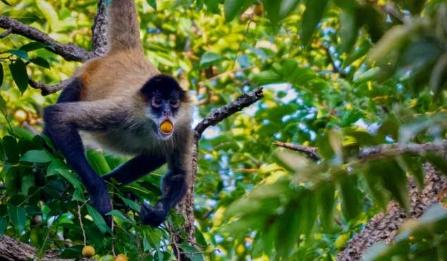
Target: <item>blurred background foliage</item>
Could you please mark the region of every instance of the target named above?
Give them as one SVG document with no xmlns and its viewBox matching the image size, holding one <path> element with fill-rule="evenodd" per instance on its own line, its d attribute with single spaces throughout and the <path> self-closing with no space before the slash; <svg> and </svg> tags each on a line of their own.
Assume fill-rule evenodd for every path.
<svg viewBox="0 0 447 261">
<path fill-rule="evenodd" d="M 141 23 L 141 33 L 147 57 L 162 71 L 176 76 L 191 93 L 197 106 L 195 117 L 196 123 L 213 109 L 229 102 L 242 93 L 263 86 L 266 96 L 257 104 L 207 130 L 200 142 L 199 170 L 195 186 L 196 246 L 185 244 L 181 246 L 191 260 L 296 260 L 333 259 L 351 237 L 375 214 L 383 210 L 390 199 L 395 199 L 403 206 L 408 206 L 407 180 L 411 175 L 420 183 L 423 179 L 422 163 L 428 161 L 442 170 L 447 170 L 445 160 L 436 154 L 388 156 L 370 161 L 360 161 L 357 157 L 361 148 L 380 144 L 442 142 L 447 127 L 445 93 L 447 78 L 447 2 L 440 0 L 252 0 L 245 1 L 223 0 L 136 0 Z M 42 108 L 56 101 L 57 95 L 44 96 L 28 86 L 28 79 L 49 83 L 56 83 L 69 77 L 80 63 L 66 61 L 47 50 L 45 46 L 12 33 L 0 40 L 0 171 L 0 234 L 7 234 L 35 246 L 41 254 L 50 249 L 59 249 L 63 256 L 78 258 L 85 243 L 95 246 L 98 256 L 124 253 L 133 260 L 172 260 L 174 256 L 169 234 L 178 233 L 182 236 L 182 216 L 173 213 L 166 224 L 157 229 L 141 226 L 136 215 L 140 200 L 155 201 L 160 192 L 158 186 L 163 169 L 121 189 L 110 183 L 115 209 L 112 213 L 117 226 L 111 232 L 96 211 L 88 205 L 82 185 L 45 137 L 38 135 L 42 128 Z M 96 13 L 97 1 L 1 0 L 0 5 L 1 14 L 16 19 L 47 33 L 58 41 L 90 48 L 92 19 Z M 376 245 L 370 259 L 397 257 L 406 259 L 423 256 L 431 260 L 446 258 L 446 210 L 438 205 L 404 228 L 394 246 Z M 88 152 L 89 161 L 101 175 L 122 163 L 124 158 L 91 148 Z M 298 154 L 274 147 L 276 140 L 316 147 L 322 158 L 317 164 Z"/>
</svg>

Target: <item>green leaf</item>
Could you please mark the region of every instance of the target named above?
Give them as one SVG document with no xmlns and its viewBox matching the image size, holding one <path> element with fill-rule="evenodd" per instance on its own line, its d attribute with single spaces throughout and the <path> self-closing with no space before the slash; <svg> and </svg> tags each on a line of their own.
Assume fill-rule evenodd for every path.
<svg viewBox="0 0 447 261">
<path fill-rule="evenodd" d="M 362 209 L 362 205 L 361 196 L 362 194 L 358 187 L 359 187 L 358 180 L 357 176 L 353 175 L 348 175 L 348 173 L 344 173 L 342 178 L 340 180 L 339 184 L 341 193 L 342 205 L 342 211 L 344 216 L 347 220 L 351 220 L 355 218 L 360 214 Z"/>
<path fill-rule="evenodd" d="M 30 62 L 45 68 L 50 68 L 50 65 L 48 61 L 41 57 L 38 57 L 30 59 Z"/>
<path fill-rule="evenodd" d="M 5 232 L 7 227 L 7 221 L 6 217 L 0 217 L 0 237 L 2 234 L 3 236 Z"/>
<path fill-rule="evenodd" d="M 262 85 L 280 82 L 282 79 L 280 75 L 276 72 L 272 70 L 266 70 L 268 71 L 263 71 L 253 76 L 252 80 L 257 84 Z"/>
<path fill-rule="evenodd" d="M 222 56 L 219 55 L 219 54 L 211 52 L 206 52 L 201 56 L 200 63 L 200 67 L 208 67 L 222 60 Z"/>
<path fill-rule="evenodd" d="M 25 209 L 21 207 L 17 207 L 13 205 L 9 204 L 8 204 L 7 208 L 8 212 L 8 215 L 11 222 L 17 230 L 19 234 L 22 234 L 24 232 L 25 226 L 26 217 L 26 213 Z"/>
<path fill-rule="evenodd" d="M 93 221 L 98 228 L 103 234 L 109 231 L 110 230 L 106 223 L 104 219 L 98 211 L 94 208 L 88 204 L 87 205 L 87 210 L 90 216 L 92 217 Z"/>
<path fill-rule="evenodd" d="M 0 88 L 2 86 L 4 75 L 3 66 L 0 62 Z"/>
<path fill-rule="evenodd" d="M 303 17 L 302 27 L 301 34 L 301 40 L 304 46 L 308 45 L 316 28 L 318 24 L 322 18 L 326 8 L 329 1 L 327 0 L 307 0 L 306 4 L 306 8 Z"/>
<path fill-rule="evenodd" d="M 241 0 L 225 0 L 224 5 L 224 10 L 225 20 L 228 21 L 234 20 L 233 19 L 240 14 L 253 3 L 253 0 L 239 1 Z"/>
<path fill-rule="evenodd" d="M 19 59 L 14 62 L 10 63 L 9 67 L 14 81 L 21 92 L 22 93 L 25 91 L 28 85 L 28 81 L 29 81 L 26 69 L 26 66 L 24 62 L 20 59 Z"/>
<path fill-rule="evenodd" d="M 0 0 L 0 1 L 6 5 L 11 6 L 12 6 L 10 3 L 5 0 Z"/>
<path fill-rule="evenodd" d="M 39 49 L 47 47 L 46 46 L 46 45 L 40 42 L 30 42 L 20 47 L 19 50 L 21 50 L 27 52 L 28 52 Z"/>
<path fill-rule="evenodd" d="M 1 95 L 0 93 L 0 110 L 1 112 L 5 110 L 6 108 L 6 102 Z"/>
<path fill-rule="evenodd" d="M 106 160 L 103 153 L 97 150 L 88 150 L 87 152 L 88 160 L 90 164 L 96 172 L 100 174 L 104 174 L 108 173 L 112 170 L 111 169 Z"/>
<path fill-rule="evenodd" d="M 147 0 L 147 2 L 153 9 L 157 10 L 157 1 L 155 0 Z"/>
<path fill-rule="evenodd" d="M 189 260 L 194 261 L 201 261 L 205 260 L 203 256 L 201 251 L 193 246 L 186 244 L 182 244 L 181 243 L 180 248 L 183 252 L 183 253 Z"/>
<path fill-rule="evenodd" d="M 59 25 L 59 19 L 56 11 L 50 3 L 44 0 L 37 0 L 36 3 L 38 8 L 42 13 L 48 22 L 52 30 L 55 30 Z"/>
<path fill-rule="evenodd" d="M 141 208 L 140 205 L 135 202 L 135 201 L 125 198 L 122 196 L 118 194 L 117 194 L 119 198 L 123 201 L 126 206 L 137 212 L 139 212 Z"/>
<path fill-rule="evenodd" d="M 267 16 L 272 23 L 276 24 L 283 19 L 295 9 L 300 0 L 264 0 L 264 3 L 267 14 Z"/>
<path fill-rule="evenodd" d="M 218 13 L 219 11 L 219 1 L 215 0 L 204 0 L 204 2 L 206 6 L 207 10 L 213 13 Z"/>
<path fill-rule="evenodd" d="M 10 136 L 6 136 L 4 137 L 3 138 L 3 146 L 5 151 L 6 157 L 6 161 L 10 163 L 15 163 L 19 161 L 19 150 L 16 139 L 14 137 Z"/>
<path fill-rule="evenodd" d="M 372 174 L 379 175 L 381 179 L 381 183 L 385 189 L 389 191 L 394 199 L 398 201 L 401 206 L 408 209 L 409 205 L 406 174 L 395 160 L 380 160 L 382 161 L 371 162 L 368 167 L 368 171 Z"/>
<path fill-rule="evenodd" d="M 133 224 L 134 222 L 132 221 L 124 215 L 121 211 L 117 210 L 113 210 L 106 214 L 108 216 L 112 216 L 116 218 L 120 221 L 126 223 L 128 223 Z"/>
<path fill-rule="evenodd" d="M 26 51 L 22 50 L 14 49 L 10 49 L 12 50 L 8 50 L 7 52 L 12 54 L 22 59 L 27 60 L 29 59 L 29 57 Z"/>
<path fill-rule="evenodd" d="M 327 230 L 331 228 L 332 228 L 333 218 L 335 207 L 335 186 L 331 182 L 328 182 L 321 184 L 317 191 L 318 191 L 318 201 L 317 205 L 318 205 L 320 209 L 319 213 L 320 221 L 323 227 Z"/>
<path fill-rule="evenodd" d="M 51 161 L 52 161 L 53 157 L 45 150 L 29 150 L 31 151 L 27 151 L 20 159 L 20 161 L 23 161 L 35 163 L 47 163 Z"/>
<path fill-rule="evenodd" d="M 356 15 L 354 11 L 355 10 L 348 9 L 350 10 L 343 10 L 340 15 L 340 34 L 341 48 L 341 52 L 343 52 L 350 53 L 357 40 L 360 28 L 358 23 L 356 19 Z"/>
</svg>

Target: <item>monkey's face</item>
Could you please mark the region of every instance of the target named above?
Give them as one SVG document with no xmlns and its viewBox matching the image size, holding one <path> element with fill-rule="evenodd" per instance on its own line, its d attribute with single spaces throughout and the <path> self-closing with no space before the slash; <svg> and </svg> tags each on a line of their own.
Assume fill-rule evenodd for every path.
<svg viewBox="0 0 447 261">
<path fill-rule="evenodd" d="M 174 132 L 178 114 L 181 109 L 181 105 L 185 98 L 185 93 L 174 79 L 168 76 L 163 75 L 159 75 L 152 78 L 145 84 L 141 90 L 146 102 L 145 115 L 155 123 L 155 131 L 160 139 L 165 140 L 170 138 Z"/>
</svg>

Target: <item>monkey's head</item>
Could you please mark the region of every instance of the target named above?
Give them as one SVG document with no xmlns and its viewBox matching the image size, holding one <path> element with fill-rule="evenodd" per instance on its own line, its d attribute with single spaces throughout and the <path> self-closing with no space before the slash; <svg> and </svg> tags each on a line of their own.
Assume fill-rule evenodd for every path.
<svg viewBox="0 0 447 261">
<path fill-rule="evenodd" d="M 140 91 L 146 102 L 145 115 L 155 123 L 157 133 L 159 138 L 164 140 L 170 138 L 174 132 L 177 119 L 179 112 L 182 108 L 182 104 L 187 101 L 186 92 L 183 90 L 175 79 L 166 75 L 158 75 L 149 79 L 143 86 Z"/>
</svg>

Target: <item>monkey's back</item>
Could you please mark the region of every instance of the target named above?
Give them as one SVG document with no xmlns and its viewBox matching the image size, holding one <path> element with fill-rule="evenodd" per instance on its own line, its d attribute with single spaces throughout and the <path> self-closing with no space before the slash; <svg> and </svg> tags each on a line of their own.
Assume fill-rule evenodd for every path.
<svg viewBox="0 0 447 261">
<path fill-rule="evenodd" d="M 82 82 L 81 100 L 86 101 L 90 101 L 102 99 L 106 99 L 110 97 L 121 97 L 125 98 L 134 96 L 149 78 L 160 73 L 157 69 L 145 59 L 141 51 L 135 50 L 128 50 L 125 52 L 115 52 L 104 57 L 93 59 L 84 64 L 78 73 L 78 76 Z"/>
</svg>

